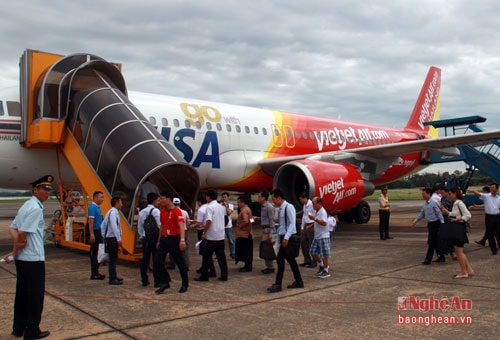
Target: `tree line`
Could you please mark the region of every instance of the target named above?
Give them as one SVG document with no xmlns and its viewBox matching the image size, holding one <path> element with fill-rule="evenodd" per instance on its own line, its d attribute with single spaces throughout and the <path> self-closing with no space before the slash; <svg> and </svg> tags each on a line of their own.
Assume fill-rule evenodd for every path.
<svg viewBox="0 0 500 340">
<path fill-rule="evenodd" d="M 387 185 L 389 189 L 432 187 L 438 182 L 446 180 L 447 181 L 452 181 L 456 183 L 462 183 L 462 181 L 466 181 L 469 174 L 467 171 L 462 171 L 456 170 L 452 173 L 447 172 L 439 173 L 419 173 L 411 174 Z M 473 174 L 468 183 L 468 186 L 475 187 L 481 187 L 497 181 L 489 176 L 476 170 Z"/>
</svg>

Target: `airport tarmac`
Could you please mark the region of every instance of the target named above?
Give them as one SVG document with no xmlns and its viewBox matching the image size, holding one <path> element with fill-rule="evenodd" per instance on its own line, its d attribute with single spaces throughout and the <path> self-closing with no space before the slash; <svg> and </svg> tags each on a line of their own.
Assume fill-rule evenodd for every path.
<svg viewBox="0 0 500 340">
<path fill-rule="evenodd" d="M 421 265 L 425 255 L 427 234 L 426 223 L 422 220 L 414 229 L 409 226 L 424 201 L 392 201 L 391 228 L 392 240 L 380 241 L 378 233 L 378 212 L 372 202 L 372 221 L 366 225 L 342 224 L 332 239 L 332 277 L 324 279 L 316 278 L 316 269 L 301 268 L 305 289 L 285 289 L 293 280 L 290 268 L 286 265 L 283 292 L 268 294 L 266 290 L 274 281 L 274 274 L 263 276 L 264 261 L 258 258 L 258 245 L 261 239 L 259 227 L 254 227 L 254 270 L 250 273 L 238 273 L 239 266 L 229 262 L 229 280 L 225 283 L 211 278 L 209 282 L 192 281 L 202 258 L 194 254 L 195 232 L 190 230 L 190 286 L 187 293 L 179 295 L 180 281 L 178 271 L 170 271 L 173 282 L 164 295 L 155 295 L 153 286 L 141 287 L 138 264 L 119 261 L 118 272 L 125 280 L 123 286 L 111 286 L 105 281 L 91 281 L 88 254 L 76 250 L 55 248 L 52 243 L 46 245 L 46 293 L 41 328 L 51 332 L 49 339 L 341 339 L 451 339 L 491 339 L 498 333 L 500 314 L 500 255 L 493 256 L 488 248 L 473 243 L 484 233 L 484 215 L 482 211 L 473 211 L 473 230 L 469 236 L 471 243 L 464 248 L 476 275 L 465 279 L 454 279 L 460 265 L 448 257 L 445 263 L 434 263 L 428 266 Z M 14 265 L 0 264 L 0 339 L 10 339 L 15 288 L 15 269 Z M 9 252 L 12 244 L 7 231 L 10 219 L 0 219 L 0 255 Z M 8 209 L 0 209 L 0 214 L 9 217 L 15 215 L 16 205 Z M 100 271 L 107 275 L 107 266 Z M 296 259 L 302 263 L 302 255 Z"/>
</svg>

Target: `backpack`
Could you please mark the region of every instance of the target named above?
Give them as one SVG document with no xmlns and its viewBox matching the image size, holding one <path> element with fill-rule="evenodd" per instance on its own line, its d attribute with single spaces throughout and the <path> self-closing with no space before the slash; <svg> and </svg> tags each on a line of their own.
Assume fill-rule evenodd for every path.
<svg viewBox="0 0 500 340">
<path fill-rule="evenodd" d="M 151 240 L 157 240 L 159 235 L 159 229 L 156 221 L 153 215 L 152 214 L 152 210 L 153 212 L 154 208 L 152 208 L 143 223 L 143 227 L 145 231 L 146 237 Z"/>
</svg>

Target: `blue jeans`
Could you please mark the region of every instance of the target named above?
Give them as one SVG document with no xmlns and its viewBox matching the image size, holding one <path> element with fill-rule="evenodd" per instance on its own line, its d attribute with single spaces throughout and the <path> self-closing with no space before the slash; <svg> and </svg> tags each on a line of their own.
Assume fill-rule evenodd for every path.
<svg viewBox="0 0 500 340">
<path fill-rule="evenodd" d="M 235 257 L 235 245 L 233 233 L 233 228 L 225 228 L 225 234 L 227 237 L 229 248 L 230 257 L 234 259 Z"/>
</svg>

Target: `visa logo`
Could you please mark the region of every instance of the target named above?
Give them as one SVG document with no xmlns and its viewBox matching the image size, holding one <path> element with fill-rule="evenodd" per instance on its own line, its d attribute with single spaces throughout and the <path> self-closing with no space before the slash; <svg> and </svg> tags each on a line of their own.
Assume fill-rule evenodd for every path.
<svg viewBox="0 0 500 340">
<path fill-rule="evenodd" d="M 173 137 L 173 144 L 182 155 L 185 161 L 189 163 L 194 167 L 198 168 L 203 163 L 209 163 L 213 169 L 220 169 L 219 146 L 217 135 L 215 131 L 207 131 L 203 138 L 200 149 L 196 152 L 187 142 L 190 139 L 194 141 L 196 137 L 196 132 L 192 129 L 184 128 L 177 131 Z M 162 136 L 169 142 L 172 143 L 171 138 L 171 127 L 162 127 L 161 132 Z"/>
</svg>

